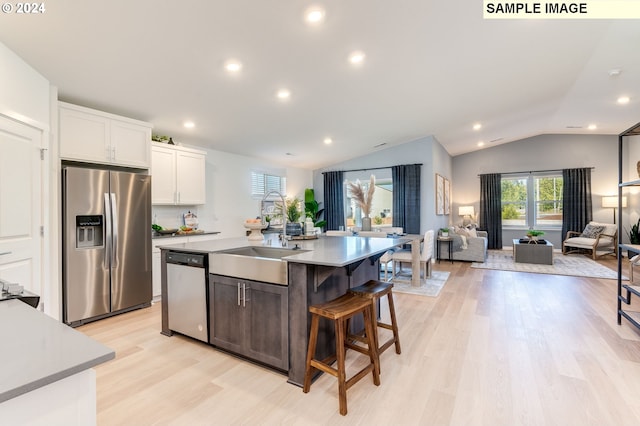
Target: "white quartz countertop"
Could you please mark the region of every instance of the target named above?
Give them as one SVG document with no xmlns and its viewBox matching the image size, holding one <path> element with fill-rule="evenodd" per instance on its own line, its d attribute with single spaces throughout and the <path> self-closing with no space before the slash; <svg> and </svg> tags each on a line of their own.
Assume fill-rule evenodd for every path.
<svg viewBox="0 0 640 426">
<path fill-rule="evenodd" d="M 114 358 L 116 354 L 113 350 L 16 299 L 0 302 L 0 385 L 0 403 L 86 370 Z"/>
<path fill-rule="evenodd" d="M 348 265 L 357 261 L 368 258 L 374 255 L 383 253 L 392 248 L 409 242 L 410 238 L 400 236 L 395 238 L 384 238 L 349 236 L 345 237 L 321 236 L 317 239 L 307 240 L 294 240 L 288 241 L 288 247 L 293 254 L 282 258 L 288 262 L 340 267 Z M 274 234 L 274 238 L 269 238 L 265 235 L 265 240 L 256 242 L 249 240 L 245 237 L 223 239 L 199 242 L 159 245 L 159 249 L 164 249 L 202 253 L 212 253 L 247 246 L 269 246 L 269 240 L 272 247 L 282 247 Z M 292 248 L 296 246 L 305 251 L 298 252 Z"/>
</svg>

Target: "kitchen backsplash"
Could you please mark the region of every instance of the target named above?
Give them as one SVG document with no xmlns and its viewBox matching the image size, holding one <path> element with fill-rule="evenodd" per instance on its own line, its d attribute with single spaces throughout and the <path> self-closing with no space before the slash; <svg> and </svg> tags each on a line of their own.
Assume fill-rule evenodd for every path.
<svg viewBox="0 0 640 426">
<path fill-rule="evenodd" d="M 207 221 L 207 219 L 198 214 L 198 210 L 197 206 L 152 206 L 152 223 L 162 226 L 164 228 L 178 228 L 184 224 L 184 214 L 190 211 L 196 215 L 198 220 L 198 228 L 207 231 L 215 231 L 212 227 L 212 221 Z"/>
</svg>

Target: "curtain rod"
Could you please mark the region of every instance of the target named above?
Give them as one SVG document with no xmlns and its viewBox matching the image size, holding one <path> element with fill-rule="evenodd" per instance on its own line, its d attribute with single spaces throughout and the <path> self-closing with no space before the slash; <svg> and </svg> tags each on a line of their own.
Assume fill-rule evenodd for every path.
<svg viewBox="0 0 640 426">
<path fill-rule="evenodd" d="M 341 170 L 334 170 L 337 171 L 349 172 L 366 171 L 373 170 L 388 169 L 396 166 L 387 166 L 385 167 L 376 167 L 359 169 Z M 402 164 L 405 165 L 416 165 L 421 166 L 424 164 L 420 163 L 415 163 L 417 164 Z M 332 171 L 326 171 L 326 172 L 322 172 L 321 174 L 325 174 L 327 172 L 331 172 Z"/>
<path fill-rule="evenodd" d="M 556 172 L 561 172 L 565 169 L 548 169 L 546 170 L 522 171 L 518 172 L 504 172 L 502 173 L 498 172 L 498 174 L 505 175 L 522 174 L 529 173 L 527 174 L 535 173 Z M 584 167 L 586 168 L 594 170 L 596 168 L 592 166 L 593 167 Z M 488 174 L 494 174 L 492 173 L 486 173 L 484 174 L 478 174 L 478 176 L 480 176 Z M 580 169 L 578 168 L 573 168 L 576 169 Z"/>
</svg>

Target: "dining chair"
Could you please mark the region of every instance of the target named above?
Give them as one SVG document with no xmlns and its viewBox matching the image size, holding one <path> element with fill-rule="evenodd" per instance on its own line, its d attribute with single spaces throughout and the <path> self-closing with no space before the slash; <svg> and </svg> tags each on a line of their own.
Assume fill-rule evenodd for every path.
<svg viewBox="0 0 640 426">
<path fill-rule="evenodd" d="M 431 277 L 431 261 L 433 257 L 434 235 L 434 230 L 429 230 L 425 232 L 420 255 L 420 268 L 425 279 Z M 396 262 L 400 268 L 400 274 L 402 271 L 402 263 L 412 263 L 412 254 L 410 250 L 400 250 L 393 253 L 391 257 L 392 263 L 392 280 L 394 280 L 396 275 Z"/>
</svg>

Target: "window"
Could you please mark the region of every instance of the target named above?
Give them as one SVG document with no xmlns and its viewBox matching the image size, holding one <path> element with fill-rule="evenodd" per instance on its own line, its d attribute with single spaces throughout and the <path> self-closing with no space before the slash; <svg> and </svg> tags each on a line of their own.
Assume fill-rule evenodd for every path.
<svg viewBox="0 0 640 426">
<path fill-rule="evenodd" d="M 270 191 L 278 191 L 281 195 L 286 195 L 286 177 L 257 172 L 251 172 L 251 195 L 255 198 L 261 198 Z"/>
<path fill-rule="evenodd" d="M 508 227 L 547 228 L 560 228 L 562 224 L 562 199 L 563 181 L 561 175 L 546 173 L 531 173 L 531 174 L 502 178 L 501 184 L 502 192 L 502 216 L 503 226 Z"/>
<path fill-rule="evenodd" d="M 393 185 L 391 175 L 391 169 L 385 169 L 376 170 L 375 176 L 376 188 L 373 197 L 370 215 L 373 227 L 377 227 L 392 226 Z M 366 171 L 358 172 L 345 172 L 345 179 L 344 193 L 345 201 L 345 222 L 347 227 L 362 226 L 361 222 L 363 214 L 360 208 L 351 197 L 350 192 L 346 183 L 360 180 L 364 188 L 367 190 L 372 172 Z"/>
</svg>

